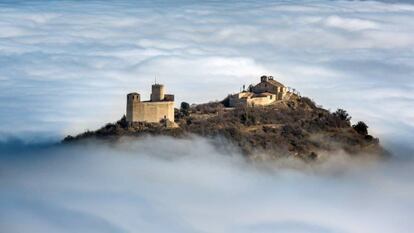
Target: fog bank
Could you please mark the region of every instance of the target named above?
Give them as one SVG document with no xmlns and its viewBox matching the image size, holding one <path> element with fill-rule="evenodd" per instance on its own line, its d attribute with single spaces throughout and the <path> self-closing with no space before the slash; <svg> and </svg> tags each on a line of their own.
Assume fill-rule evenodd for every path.
<svg viewBox="0 0 414 233">
<path fill-rule="evenodd" d="M 232 147 L 223 152 L 204 139 L 196 138 L 184 140 L 157 137 L 131 141 L 125 138 L 123 142 L 114 145 L 91 143 L 87 145 L 67 146 L 10 147 L 0 152 L 0 228 L 7 233 L 22 232 L 218 232 L 332 232 L 372 233 L 406 232 L 414 227 L 412 217 L 414 186 L 410 179 L 414 174 L 414 162 L 390 160 L 385 163 L 356 164 L 339 155 L 332 155 L 334 159 L 323 164 L 292 169 L 287 166 L 271 168 L 267 165 L 247 163 Z M 284 161 L 286 165 L 292 162 Z"/>
</svg>

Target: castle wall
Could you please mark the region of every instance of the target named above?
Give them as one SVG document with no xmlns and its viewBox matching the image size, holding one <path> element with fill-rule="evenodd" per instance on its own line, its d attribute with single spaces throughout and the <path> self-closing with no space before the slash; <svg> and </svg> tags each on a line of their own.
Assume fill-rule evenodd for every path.
<svg viewBox="0 0 414 233">
<path fill-rule="evenodd" d="M 170 120 L 170 121 L 174 122 L 174 102 L 170 101 L 152 102 L 139 102 L 133 101 L 135 102 L 127 102 L 127 122 L 154 122 L 159 123 L 159 121 L 165 118 Z"/>
<path fill-rule="evenodd" d="M 260 97 L 256 97 L 249 99 L 248 100 L 248 104 L 253 106 L 263 106 L 268 105 L 276 101 L 276 95 L 268 95 L 270 96 Z"/>
<path fill-rule="evenodd" d="M 231 107 L 242 106 L 250 105 L 251 106 L 263 106 L 271 104 L 277 100 L 277 96 L 276 95 L 258 96 L 253 97 L 249 96 L 241 95 L 241 93 L 237 93 L 239 94 L 231 95 L 229 97 L 229 104 Z"/>
<path fill-rule="evenodd" d="M 170 94 L 165 94 L 164 97 L 164 101 L 174 101 L 174 95 Z"/>
</svg>

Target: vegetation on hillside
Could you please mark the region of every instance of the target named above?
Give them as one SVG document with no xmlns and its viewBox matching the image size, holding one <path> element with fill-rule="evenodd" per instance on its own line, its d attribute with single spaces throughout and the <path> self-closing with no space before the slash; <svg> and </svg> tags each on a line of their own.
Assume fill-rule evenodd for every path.
<svg viewBox="0 0 414 233">
<path fill-rule="evenodd" d="M 254 107 L 242 106 L 235 108 L 226 108 L 226 101 L 214 102 L 190 106 L 188 103 L 182 102 L 179 109 L 175 109 L 175 123 L 164 121 L 157 123 L 127 123 L 125 116 L 115 123 L 110 123 L 95 131 L 88 131 L 75 137 L 67 136 L 63 142 L 70 142 L 85 138 L 108 139 L 117 139 L 122 136 L 163 135 L 178 137 L 184 137 L 194 134 L 213 139 L 224 138 L 238 147 L 247 156 L 253 157 L 258 154 L 265 155 L 269 158 L 275 158 L 283 156 L 292 156 L 307 160 L 313 160 L 317 158 L 319 152 L 324 151 L 342 150 L 354 155 L 365 153 L 385 155 L 385 151 L 380 147 L 378 139 L 368 134 L 368 126 L 361 121 L 351 127 L 351 117 L 344 109 L 338 109 L 334 113 L 317 106 L 311 99 L 304 97 L 296 97 L 286 101 L 280 101 L 272 105 L 261 107 Z"/>
</svg>

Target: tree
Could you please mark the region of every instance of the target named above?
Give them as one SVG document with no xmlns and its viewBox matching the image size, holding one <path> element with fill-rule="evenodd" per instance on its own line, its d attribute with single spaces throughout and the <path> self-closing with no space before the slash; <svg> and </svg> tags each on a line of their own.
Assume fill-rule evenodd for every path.
<svg viewBox="0 0 414 233">
<path fill-rule="evenodd" d="M 183 115 L 188 116 L 189 114 L 190 104 L 186 102 L 182 102 L 180 107 L 180 111 L 181 111 Z"/>
<path fill-rule="evenodd" d="M 128 123 L 125 115 L 123 115 L 123 117 L 121 119 L 117 121 L 117 124 L 121 126 L 122 128 L 126 128 L 128 127 Z"/>
<path fill-rule="evenodd" d="M 357 132 L 362 135 L 368 135 L 368 127 L 364 122 L 360 121 L 358 123 L 352 126 L 356 132 Z"/>
<path fill-rule="evenodd" d="M 343 121 L 349 122 L 351 119 L 351 115 L 350 117 L 346 110 L 342 109 L 337 109 L 337 111 L 333 113 L 333 115 Z"/>
</svg>

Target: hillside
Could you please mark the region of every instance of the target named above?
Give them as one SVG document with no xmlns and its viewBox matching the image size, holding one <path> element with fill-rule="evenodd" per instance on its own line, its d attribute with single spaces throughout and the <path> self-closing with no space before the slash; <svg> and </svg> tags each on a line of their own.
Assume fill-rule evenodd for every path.
<svg viewBox="0 0 414 233">
<path fill-rule="evenodd" d="M 147 135 L 164 135 L 184 138 L 193 135 L 197 135 L 210 138 L 214 142 L 218 143 L 223 138 L 238 147 L 245 156 L 252 159 L 264 159 L 271 159 L 281 157 L 290 156 L 309 161 L 317 159 L 320 153 L 333 151 L 342 150 L 354 156 L 368 156 L 384 157 L 388 154 L 380 145 L 378 139 L 368 134 L 367 127 L 362 121 L 351 127 L 350 118 L 346 112 L 340 109 L 332 113 L 318 106 L 308 98 L 293 96 L 289 100 L 279 101 L 272 105 L 261 107 L 248 107 L 226 108 L 226 98 L 224 101 L 190 106 L 186 102 L 182 104 L 180 109 L 175 110 L 175 123 L 170 122 L 150 123 L 135 123 L 129 124 L 124 117 L 115 123 L 110 123 L 95 131 L 90 131 L 74 136 L 68 136 L 62 141 L 66 143 L 80 141 L 84 139 L 116 140 L 123 136 L 139 137 Z"/>
</svg>

